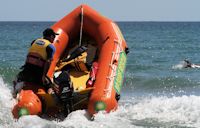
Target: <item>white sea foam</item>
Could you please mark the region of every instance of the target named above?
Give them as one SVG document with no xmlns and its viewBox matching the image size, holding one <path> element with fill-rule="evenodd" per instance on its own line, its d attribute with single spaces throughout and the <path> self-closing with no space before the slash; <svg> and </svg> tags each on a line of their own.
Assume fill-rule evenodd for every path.
<svg viewBox="0 0 200 128">
<path fill-rule="evenodd" d="M 172 69 L 180 69 L 185 68 L 186 64 L 184 61 L 180 61 L 179 63 L 173 66 L 172 65 Z"/>
<path fill-rule="evenodd" d="M 187 96 L 161 97 L 140 97 L 136 99 L 135 97 L 128 97 L 121 100 L 119 104 L 119 108 L 115 111 L 108 114 L 103 112 L 99 113 L 94 117 L 94 121 L 89 120 L 89 116 L 85 110 L 79 110 L 71 113 L 65 120 L 60 122 L 54 121 L 49 121 L 41 118 L 37 116 L 25 116 L 16 121 L 12 118 L 11 110 L 14 105 L 14 101 L 12 98 L 11 92 L 7 85 L 3 81 L 0 77 L 0 91 L 1 89 L 0 98 L 0 128 L 61 128 L 68 128 L 66 127 L 81 128 L 85 127 L 90 128 L 119 128 L 124 127 L 128 128 L 137 127 L 160 127 L 175 126 L 185 127 L 183 126 L 192 127 L 200 127 L 200 97 L 195 95 Z"/>
<path fill-rule="evenodd" d="M 134 121 L 133 122 L 133 124 L 137 124 L 141 122 L 144 124 L 152 125 L 160 125 L 165 126 L 163 125 L 170 126 L 168 125 L 174 126 L 178 125 L 183 126 L 196 127 L 200 127 L 200 97 L 198 96 L 190 95 L 192 96 L 188 96 L 172 97 L 171 98 L 165 97 L 161 97 L 145 98 L 137 103 L 138 104 L 127 104 L 120 107 L 120 110 L 118 110 L 119 114 L 126 118 L 126 119 Z"/>
<path fill-rule="evenodd" d="M 2 125 L 3 128 L 7 126 L 10 127 L 12 126 L 12 123 L 10 122 L 11 120 L 14 121 L 12 117 L 11 110 L 11 109 L 15 103 L 14 99 L 12 98 L 11 91 L 8 87 L 8 85 L 4 83 L 3 79 L 2 78 L 1 76 L 0 79 L 0 128 L 1 128 Z"/>
</svg>

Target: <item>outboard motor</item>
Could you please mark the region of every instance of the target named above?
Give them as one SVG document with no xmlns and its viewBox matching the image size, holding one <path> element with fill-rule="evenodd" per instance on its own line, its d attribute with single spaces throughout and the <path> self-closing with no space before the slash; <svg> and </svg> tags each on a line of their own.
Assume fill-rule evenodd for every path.
<svg viewBox="0 0 200 128">
<path fill-rule="evenodd" d="M 73 85 L 70 78 L 69 73 L 66 71 L 58 71 L 60 72 L 56 72 L 54 75 L 54 82 L 58 87 L 59 85 L 59 94 L 57 94 L 60 99 L 65 106 L 66 114 L 68 114 L 72 111 L 73 111 Z"/>
</svg>

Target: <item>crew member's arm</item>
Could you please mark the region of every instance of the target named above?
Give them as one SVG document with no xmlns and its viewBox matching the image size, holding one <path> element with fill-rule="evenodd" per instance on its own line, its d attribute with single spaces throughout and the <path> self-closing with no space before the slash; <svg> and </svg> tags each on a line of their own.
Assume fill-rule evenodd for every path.
<svg viewBox="0 0 200 128">
<path fill-rule="evenodd" d="M 51 44 L 49 45 L 48 45 L 46 49 L 47 55 L 47 60 L 44 67 L 43 74 L 43 79 L 42 77 L 43 81 L 44 82 L 48 71 L 52 60 L 53 58 L 53 56 L 55 52 L 55 47 Z"/>
</svg>

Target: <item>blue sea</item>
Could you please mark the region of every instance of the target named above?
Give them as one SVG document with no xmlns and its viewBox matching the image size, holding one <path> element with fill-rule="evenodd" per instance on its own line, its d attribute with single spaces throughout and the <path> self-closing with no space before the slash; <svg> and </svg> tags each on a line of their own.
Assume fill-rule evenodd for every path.
<svg viewBox="0 0 200 128">
<path fill-rule="evenodd" d="M 196 68 L 184 68 L 183 60 L 187 59 L 196 64 L 200 63 L 200 22 L 117 22 L 121 30 L 128 45 L 130 51 L 127 57 L 127 64 L 124 83 L 121 94 L 121 98 L 119 102 L 119 108 L 115 111 L 108 114 L 103 112 L 99 113 L 95 116 L 94 121 L 90 121 L 87 117 L 87 112 L 84 110 L 80 110 L 73 112 L 63 121 L 51 121 L 43 119 L 37 116 L 24 116 L 18 120 L 14 120 L 11 113 L 11 110 L 15 103 L 15 101 L 12 97 L 11 93 L 12 89 L 12 82 L 16 75 L 20 70 L 20 68 L 24 63 L 31 41 L 41 36 L 44 29 L 54 24 L 54 22 L 0 22 L 0 106 L 0 128 L 95 128 L 152 128 L 157 127 L 196 128 L 200 128 L 200 69 Z"/>
</svg>

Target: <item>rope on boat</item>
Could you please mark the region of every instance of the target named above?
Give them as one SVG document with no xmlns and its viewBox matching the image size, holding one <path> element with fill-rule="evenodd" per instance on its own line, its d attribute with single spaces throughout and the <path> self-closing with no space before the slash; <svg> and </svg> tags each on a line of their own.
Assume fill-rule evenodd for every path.
<svg viewBox="0 0 200 128">
<path fill-rule="evenodd" d="M 113 53 L 112 51 L 112 56 L 109 66 L 111 71 L 110 75 L 109 72 L 107 78 L 108 80 L 108 84 L 107 82 L 106 86 L 104 90 L 105 94 L 106 97 L 110 97 L 111 95 L 111 91 L 114 80 L 117 75 L 117 66 L 114 62 L 119 60 L 120 54 L 122 51 L 123 53 L 122 43 L 122 39 L 120 35 L 119 30 L 118 30 L 116 25 L 113 23 L 112 22 L 112 26 L 118 38 L 116 39 L 114 39 L 114 41 L 116 49 Z"/>
<path fill-rule="evenodd" d="M 80 35 L 79 46 L 81 46 L 82 38 L 83 25 L 83 7 L 81 5 L 81 22 L 80 31 Z"/>
</svg>

